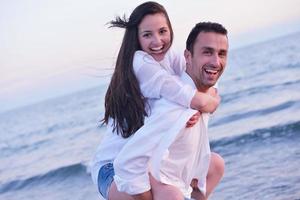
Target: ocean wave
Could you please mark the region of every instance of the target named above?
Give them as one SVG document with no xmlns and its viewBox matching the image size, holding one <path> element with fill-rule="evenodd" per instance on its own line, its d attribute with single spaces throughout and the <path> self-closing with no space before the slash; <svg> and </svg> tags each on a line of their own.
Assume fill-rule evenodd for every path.
<svg viewBox="0 0 300 200">
<path fill-rule="evenodd" d="M 229 115 L 213 122 L 212 121 L 211 126 L 218 126 L 223 124 L 228 123 L 242 119 L 244 119 L 257 116 L 263 116 L 289 108 L 296 105 L 300 104 L 300 102 L 298 101 L 288 101 L 271 107 L 261 109 L 253 110 L 241 113 L 233 114 L 234 115 Z"/>
<path fill-rule="evenodd" d="M 287 139 L 291 140 L 296 139 L 300 139 L 300 121 L 296 121 L 298 122 L 294 122 L 287 124 L 275 126 L 261 129 L 257 129 L 248 133 L 233 137 L 223 138 L 216 140 L 211 141 L 211 147 L 213 148 L 217 148 L 228 149 L 228 146 L 235 145 L 233 146 L 238 146 L 246 144 L 255 143 L 253 142 L 261 141 L 284 138 Z"/>
<path fill-rule="evenodd" d="M 292 81 L 288 81 L 281 83 L 273 84 L 269 85 L 257 86 L 234 92 L 221 95 L 222 99 L 222 103 L 227 103 L 233 100 L 236 100 L 241 98 L 245 96 L 249 96 L 262 93 L 265 93 L 269 91 L 273 91 L 273 93 L 275 89 L 280 90 L 286 88 L 286 87 L 297 86 L 300 84 L 300 80 L 296 80 Z"/>
<path fill-rule="evenodd" d="M 62 180 L 63 180 L 71 176 L 84 176 L 88 175 L 88 166 L 82 163 L 77 163 L 75 164 L 61 167 L 50 171 L 44 174 L 38 175 L 24 179 L 14 180 L 6 183 L 2 183 L 0 186 L 0 194 L 9 191 L 14 190 L 18 190 L 24 188 L 29 187 L 43 183 L 52 184 L 50 183 Z"/>
<path fill-rule="evenodd" d="M 294 68 L 299 68 L 300 66 L 300 62 L 295 62 L 297 63 L 291 63 L 286 65 L 285 68 L 289 68 L 293 69 Z"/>
<path fill-rule="evenodd" d="M 3 157 L 8 157 L 16 154 L 17 153 L 29 153 L 38 149 L 42 146 L 44 146 L 50 143 L 50 141 L 46 139 L 42 139 L 42 140 L 34 142 L 33 144 L 24 144 L 20 143 L 12 145 L 10 145 L 6 143 L 3 143 L 6 145 L 0 145 L 0 150 Z"/>
</svg>

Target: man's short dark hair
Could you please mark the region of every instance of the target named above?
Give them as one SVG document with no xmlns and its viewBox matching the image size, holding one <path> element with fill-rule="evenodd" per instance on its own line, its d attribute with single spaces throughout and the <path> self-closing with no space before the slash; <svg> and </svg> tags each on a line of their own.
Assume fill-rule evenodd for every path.
<svg viewBox="0 0 300 200">
<path fill-rule="evenodd" d="M 213 22 L 199 22 L 201 23 L 197 23 L 191 31 L 189 35 L 188 36 L 186 43 L 186 49 L 190 51 L 193 55 L 193 47 L 197 37 L 200 32 L 212 32 L 221 34 L 227 36 L 227 31 L 221 24 Z"/>
</svg>

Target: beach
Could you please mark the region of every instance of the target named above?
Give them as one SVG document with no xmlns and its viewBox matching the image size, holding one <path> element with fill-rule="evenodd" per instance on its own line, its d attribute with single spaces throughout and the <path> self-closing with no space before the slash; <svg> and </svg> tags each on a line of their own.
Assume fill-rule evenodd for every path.
<svg viewBox="0 0 300 200">
<path fill-rule="evenodd" d="M 242 199 L 257 200 L 300 200 L 300 172 L 299 168 L 300 158 L 300 48 L 300 32 L 283 37 L 233 50 L 229 52 L 229 62 L 224 74 L 219 83 L 219 90 L 222 100 L 220 107 L 212 116 L 209 126 L 209 134 L 212 150 L 222 155 L 225 161 L 225 176 L 210 199 L 215 200 Z M 90 176 L 90 162 L 105 132 L 105 128 L 100 122 L 103 116 L 104 108 L 104 96 L 108 82 L 102 82 L 99 78 L 99 86 L 78 92 L 0 113 L 0 134 L 1 138 L 0 147 L 0 200 L 33 200 L 37 199 L 50 200 L 54 199 L 65 200 L 92 200 L 101 199 Z"/>
</svg>

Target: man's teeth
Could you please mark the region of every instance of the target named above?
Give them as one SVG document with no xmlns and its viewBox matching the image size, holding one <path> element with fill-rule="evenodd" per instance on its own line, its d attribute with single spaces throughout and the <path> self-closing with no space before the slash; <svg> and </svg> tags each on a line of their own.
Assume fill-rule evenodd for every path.
<svg viewBox="0 0 300 200">
<path fill-rule="evenodd" d="M 206 72 L 212 74 L 216 74 L 218 71 L 217 70 L 205 69 Z"/>
</svg>

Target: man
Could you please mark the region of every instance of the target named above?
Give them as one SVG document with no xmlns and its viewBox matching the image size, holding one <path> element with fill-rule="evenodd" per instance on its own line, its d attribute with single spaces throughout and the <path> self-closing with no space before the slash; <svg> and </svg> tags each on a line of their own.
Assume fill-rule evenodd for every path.
<svg viewBox="0 0 300 200">
<path fill-rule="evenodd" d="M 114 180 L 119 191 L 125 192 L 131 195 L 137 195 L 137 199 L 143 199 L 143 195 L 152 192 L 153 199 L 158 200 L 181 200 L 185 197 L 200 200 L 207 199 L 210 194 L 222 178 L 224 167 L 224 161 L 219 155 L 210 153 L 207 131 L 207 126 L 209 117 L 209 113 L 202 113 L 199 120 L 193 127 L 185 128 L 185 123 L 191 116 L 195 114 L 195 110 L 187 109 L 161 98 L 155 102 L 155 106 L 145 124 L 134 136 L 122 150 L 114 162 L 115 174 Z M 181 80 L 186 83 L 193 85 L 200 91 L 208 93 L 212 95 L 216 95 L 216 91 L 213 87 L 225 69 L 227 59 L 228 45 L 227 31 L 221 24 L 206 22 L 196 24 L 189 35 L 186 44 L 185 56 L 187 64 L 186 72 L 182 75 Z M 144 148 L 139 148 L 139 151 L 132 151 L 132 147 L 142 145 L 150 140 L 152 144 Z M 148 190 L 151 184 L 151 191 Z"/>
</svg>

